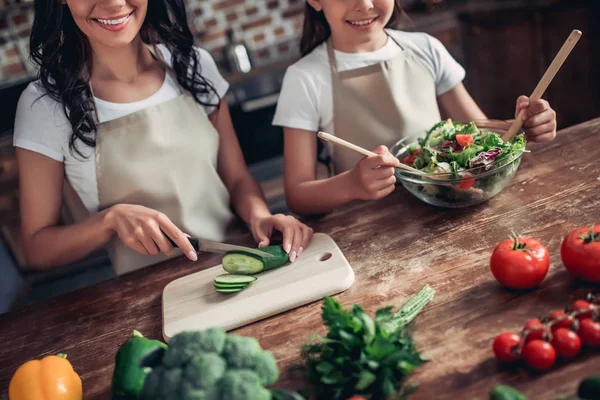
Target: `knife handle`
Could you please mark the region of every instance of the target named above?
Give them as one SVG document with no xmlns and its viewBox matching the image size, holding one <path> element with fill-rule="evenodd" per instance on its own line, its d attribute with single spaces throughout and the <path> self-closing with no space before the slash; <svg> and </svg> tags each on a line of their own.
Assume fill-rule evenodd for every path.
<svg viewBox="0 0 600 400">
<path fill-rule="evenodd" d="M 188 239 L 190 243 L 196 251 L 199 251 L 198 243 L 198 239 L 196 238 L 188 237 Z M 165 234 L 165 236 L 170 243 L 174 248 L 178 248 L 178 246 L 169 236 Z"/>
</svg>

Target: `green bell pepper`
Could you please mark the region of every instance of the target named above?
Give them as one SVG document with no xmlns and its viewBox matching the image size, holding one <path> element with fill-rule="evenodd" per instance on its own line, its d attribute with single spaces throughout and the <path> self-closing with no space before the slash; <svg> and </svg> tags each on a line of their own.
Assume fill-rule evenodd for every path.
<svg viewBox="0 0 600 400">
<path fill-rule="evenodd" d="M 151 368 L 142 366 L 142 359 L 152 353 L 158 351 L 163 351 L 167 348 L 166 344 L 158 340 L 148 339 L 135 329 L 132 334 L 122 345 L 117 352 L 115 360 L 115 367 L 112 379 L 112 384 L 111 389 L 114 396 L 121 397 L 125 397 L 137 399 L 142 391 L 146 377 L 151 372 Z"/>
</svg>

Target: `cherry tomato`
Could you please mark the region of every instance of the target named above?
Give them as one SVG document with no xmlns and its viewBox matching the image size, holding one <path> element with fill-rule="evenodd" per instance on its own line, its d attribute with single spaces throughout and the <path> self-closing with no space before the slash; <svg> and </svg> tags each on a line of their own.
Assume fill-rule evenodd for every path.
<svg viewBox="0 0 600 400">
<path fill-rule="evenodd" d="M 361 396 L 353 396 L 347 399 L 348 400 L 366 400 L 366 398 Z"/>
<path fill-rule="evenodd" d="M 525 344 L 522 350 L 522 355 L 527 365 L 536 370 L 545 370 L 549 369 L 554 365 L 556 358 L 556 352 L 553 346 L 549 343 L 543 340 L 535 339 Z"/>
<path fill-rule="evenodd" d="M 572 308 L 575 312 L 576 311 L 590 310 L 592 307 L 590 303 L 584 300 L 578 300 L 573 303 Z M 581 320 L 592 317 L 592 312 L 585 312 L 587 313 L 583 313 L 576 316 L 577 319 Z"/>
<path fill-rule="evenodd" d="M 600 226 L 592 226 L 592 228 L 582 227 L 569 232 L 563 241 L 561 247 L 561 258 L 566 269 L 574 276 L 589 282 L 600 283 Z"/>
<path fill-rule="evenodd" d="M 474 184 L 475 183 L 475 179 L 473 178 L 467 178 L 472 175 L 468 174 L 465 174 L 463 179 L 460 180 L 459 185 L 460 188 L 466 190 L 470 189 Z"/>
<path fill-rule="evenodd" d="M 473 136 L 470 134 L 458 134 L 455 136 L 458 144 L 462 147 L 466 147 L 473 143 Z"/>
<path fill-rule="evenodd" d="M 409 156 L 406 157 L 403 161 L 403 163 L 407 165 L 411 165 L 413 164 L 415 159 L 418 155 L 420 152 L 419 150 L 415 150 L 411 152 Z"/>
<path fill-rule="evenodd" d="M 576 356 L 579 352 L 581 348 L 581 340 L 578 335 L 574 332 L 568 329 L 564 328 L 558 328 L 553 334 L 553 338 L 551 344 L 555 348 L 558 355 L 564 358 L 572 358 Z"/>
<path fill-rule="evenodd" d="M 490 265 L 491 271 L 498 282 L 506 287 L 513 289 L 529 289 L 538 286 L 543 280 L 548 272 L 550 259 L 548 251 L 542 244 L 535 240 L 530 238 L 518 238 L 518 240 L 508 239 L 501 242 L 497 245 L 492 254 Z"/>
<path fill-rule="evenodd" d="M 581 339 L 584 344 L 591 347 L 595 347 L 600 346 L 600 324 L 588 318 L 580 321 L 578 333 Z"/>
<path fill-rule="evenodd" d="M 551 321 L 561 319 L 561 320 L 553 324 L 551 328 L 553 332 L 554 331 L 561 328 L 565 328 L 567 329 L 571 328 L 574 321 L 572 317 L 568 316 L 564 311 L 554 311 L 548 315 L 548 320 Z"/>
<path fill-rule="evenodd" d="M 499 361 L 508 362 L 513 362 L 518 360 L 519 356 L 517 352 L 518 347 L 520 343 L 520 338 L 517 334 L 510 332 L 506 332 L 501 334 L 496 337 L 493 343 L 493 350 L 496 357 Z"/>
<path fill-rule="evenodd" d="M 533 319 L 527 321 L 523 328 L 523 331 L 528 330 L 535 329 L 526 336 L 525 342 L 527 342 L 536 339 L 543 339 L 546 329 L 542 322 L 537 319 Z M 538 330 L 534 328 L 539 328 Z"/>
</svg>

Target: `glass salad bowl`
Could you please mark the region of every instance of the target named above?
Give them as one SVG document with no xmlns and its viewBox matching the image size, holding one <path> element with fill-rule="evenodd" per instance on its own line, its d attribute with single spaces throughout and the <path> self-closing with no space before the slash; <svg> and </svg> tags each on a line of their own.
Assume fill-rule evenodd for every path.
<svg viewBox="0 0 600 400">
<path fill-rule="evenodd" d="M 519 166 L 526 146 L 522 146 L 513 150 L 508 150 L 508 155 L 499 156 L 497 151 L 492 150 L 488 153 L 493 155 L 482 163 L 476 164 L 485 156 L 466 158 L 471 166 L 459 168 L 457 163 L 448 164 L 443 162 L 439 165 L 430 162 L 428 167 L 422 167 L 428 171 L 424 174 L 396 168 L 397 184 L 401 184 L 413 195 L 426 203 L 439 207 L 452 208 L 459 208 L 472 206 L 486 201 L 502 191 L 515 174 Z M 405 143 L 401 140 L 390 147 L 390 152 L 402 162 L 411 165 L 409 158 L 414 158 L 414 150 L 423 151 L 418 141 L 411 143 Z M 477 120 L 472 122 L 479 131 L 489 131 L 497 134 L 501 137 L 506 133 L 511 124 L 507 121 L 493 120 Z M 452 151 L 457 154 L 465 150 L 454 143 Z M 451 141 L 443 140 L 443 146 L 452 146 Z M 414 165 L 419 169 L 419 165 Z"/>
</svg>

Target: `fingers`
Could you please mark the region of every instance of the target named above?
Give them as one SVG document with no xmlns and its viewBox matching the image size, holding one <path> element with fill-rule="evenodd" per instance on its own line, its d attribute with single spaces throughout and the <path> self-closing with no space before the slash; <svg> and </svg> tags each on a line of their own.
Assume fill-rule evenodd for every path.
<svg viewBox="0 0 600 400">
<path fill-rule="evenodd" d="M 157 255 L 159 252 L 158 248 L 152 239 L 146 231 L 142 227 L 138 226 L 134 231 L 134 236 L 137 240 L 139 242 L 143 245 L 148 254 L 153 255 Z"/>
<path fill-rule="evenodd" d="M 298 223 L 297 225 L 293 230 L 293 234 L 292 245 L 289 257 L 291 262 L 294 262 L 298 254 L 298 252 L 301 246 L 303 238 L 303 232 Z"/>
<path fill-rule="evenodd" d="M 312 238 L 314 232 L 313 229 L 308 226 L 304 224 L 301 224 L 302 228 L 302 242 L 300 247 L 298 250 L 298 256 L 300 256 L 304 250 L 305 249 L 307 248 Z"/>
<path fill-rule="evenodd" d="M 132 236 L 129 236 L 125 238 L 120 237 L 124 244 L 138 253 L 142 255 L 147 255 L 149 254 L 144 246 Z"/>
<path fill-rule="evenodd" d="M 388 195 L 394 191 L 395 187 L 396 186 L 389 186 L 382 189 L 377 192 L 377 199 L 382 198 Z"/>
<path fill-rule="evenodd" d="M 393 167 L 383 167 L 369 172 L 369 180 L 375 181 L 376 180 L 380 180 L 387 179 L 393 176 L 394 176 L 395 171 Z"/>
<path fill-rule="evenodd" d="M 518 97 L 515 112 L 515 117 L 516 119 L 518 115 L 521 110 L 526 108 L 529 107 L 530 102 L 529 97 L 522 95 Z"/>
<path fill-rule="evenodd" d="M 197 261 L 198 257 L 196 251 L 189 241 L 186 235 L 176 226 L 172 222 L 165 214 L 159 213 L 156 217 L 157 222 L 160 228 L 164 233 L 166 235 L 170 237 L 189 259 L 193 261 Z"/>
<path fill-rule="evenodd" d="M 271 231 L 266 231 L 266 227 L 260 222 L 252 226 L 252 233 L 256 242 L 258 243 L 258 247 L 260 248 L 268 246 L 270 242 Z"/>
<path fill-rule="evenodd" d="M 400 163 L 398 159 L 391 154 L 385 146 L 380 146 L 373 150 L 378 156 L 371 156 L 364 159 L 365 166 L 372 169 L 380 167 L 397 167 Z"/>
<path fill-rule="evenodd" d="M 527 130 L 527 138 L 532 141 L 537 142 L 541 142 L 550 141 L 554 139 L 556 135 L 556 124 L 552 121 L 535 127 Z"/>
</svg>

